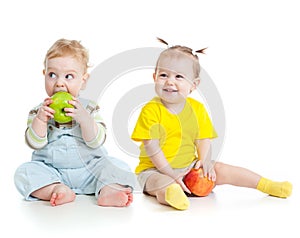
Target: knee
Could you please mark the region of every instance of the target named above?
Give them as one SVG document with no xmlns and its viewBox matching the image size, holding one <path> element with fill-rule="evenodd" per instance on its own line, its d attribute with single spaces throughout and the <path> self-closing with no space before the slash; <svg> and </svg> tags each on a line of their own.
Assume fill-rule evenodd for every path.
<svg viewBox="0 0 300 238">
<path fill-rule="evenodd" d="M 35 165 L 35 162 L 30 161 L 32 162 L 27 162 L 22 164 L 17 168 L 15 172 L 14 177 L 15 182 L 20 181 L 25 181 L 23 180 L 29 176 L 29 175 L 34 174 L 34 172 L 38 171 L 38 169 Z"/>
<path fill-rule="evenodd" d="M 217 174 L 218 171 L 221 171 L 224 166 L 224 163 L 220 162 L 216 162 L 214 166 L 214 168 Z"/>
<path fill-rule="evenodd" d="M 16 187 L 19 183 L 23 183 L 25 178 L 26 170 L 24 163 L 23 165 L 19 166 L 16 170 L 14 174 L 14 180 Z"/>
<path fill-rule="evenodd" d="M 26 167 L 25 165 L 20 165 L 16 170 L 14 176 L 14 183 L 17 190 L 18 190 L 24 197 L 26 193 L 26 189 L 28 188 L 28 180 L 27 176 Z"/>
<path fill-rule="evenodd" d="M 151 195 L 153 195 L 157 196 L 157 192 L 160 196 L 161 195 L 164 197 L 165 190 L 166 188 L 167 187 L 173 183 L 175 183 L 173 179 L 171 177 L 161 174 L 153 174 L 151 175 L 150 175 L 146 182 L 145 187 L 145 191 Z"/>
</svg>

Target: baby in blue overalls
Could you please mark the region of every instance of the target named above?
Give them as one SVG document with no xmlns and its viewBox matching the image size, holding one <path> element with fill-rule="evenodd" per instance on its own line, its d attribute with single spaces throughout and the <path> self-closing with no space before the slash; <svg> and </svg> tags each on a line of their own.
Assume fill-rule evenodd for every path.
<svg viewBox="0 0 300 238">
<path fill-rule="evenodd" d="M 135 177 L 127 164 L 120 160 L 109 156 L 103 147 L 106 136 L 106 129 L 99 112 L 99 107 L 95 102 L 78 97 L 80 90 L 84 89 L 89 76 L 87 72 L 88 66 L 88 51 L 77 41 L 73 40 L 59 39 L 48 51 L 44 63 L 45 88 L 48 96 L 40 105 L 32 109 L 29 114 L 25 136 L 27 144 L 34 149 L 31 161 L 23 164 L 15 171 L 15 183 L 18 190 L 27 200 L 47 200 L 53 206 L 59 205 L 74 201 L 77 194 L 95 194 L 98 205 L 122 207 L 130 205 L 133 200 L 132 190 L 135 185 Z M 52 103 L 51 96 L 60 91 L 69 92 L 74 98 L 68 102 L 75 108 L 65 108 L 66 115 L 73 118 L 71 123 L 60 124 L 54 121 L 54 110 L 48 106 Z"/>
</svg>

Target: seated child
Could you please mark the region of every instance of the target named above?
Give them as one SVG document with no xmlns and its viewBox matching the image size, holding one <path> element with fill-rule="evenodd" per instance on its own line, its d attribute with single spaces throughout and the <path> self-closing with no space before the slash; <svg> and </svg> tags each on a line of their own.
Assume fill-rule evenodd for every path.
<svg viewBox="0 0 300 238">
<path fill-rule="evenodd" d="M 173 207 L 182 211 L 189 207 L 189 200 L 185 193 L 191 193 L 183 181 L 184 177 L 191 168 L 203 168 L 204 176 L 213 181 L 218 185 L 226 184 L 257 189 L 260 191 L 276 197 L 285 198 L 291 195 L 292 189 L 292 184 L 288 182 L 276 182 L 263 177 L 247 169 L 211 160 L 211 140 L 217 136 L 208 114 L 203 104 L 188 96 L 194 90 L 200 82 L 199 76 L 200 72 L 200 67 L 197 53 L 203 53 L 204 50 L 200 50 L 195 53 L 188 47 L 176 45 L 168 48 L 162 52 L 158 58 L 153 76 L 155 85 L 156 96 L 143 107 L 140 114 L 131 137 L 134 141 L 141 142 L 139 163 L 135 171 L 138 175 L 138 179 L 143 190 L 147 194 L 155 197 L 159 203 Z M 158 39 L 163 43 L 167 44 L 164 40 Z"/>
<path fill-rule="evenodd" d="M 77 194 L 95 194 L 98 206 L 111 206 L 120 207 L 129 206 L 133 200 L 132 192 L 135 182 L 135 176 L 130 170 L 129 166 L 120 160 L 109 156 L 103 146 L 106 136 L 106 127 L 99 113 L 99 106 L 94 102 L 79 96 L 80 90 L 84 89 L 89 77 L 88 71 L 88 51 L 78 41 L 61 39 L 55 42 L 48 51 L 44 61 L 45 90 L 48 95 L 41 104 L 31 110 L 29 114 L 25 136 L 27 144 L 34 149 L 31 161 L 21 165 L 15 172 L 15 184 L 19 192 L 28 200 L 47 200 L 53 206 L 59 205 L 74 201 Z M 51 97 L 58 92 L 66 92 L 72 95 L 72 99 L 67 102 L 74 107 L 64 109 L 66 115 L 72 117 L 72 121 L 68 123 L 59 123 L 53 120 L 55 111 L 50 106 L 53 101 Z"/>
</svg>

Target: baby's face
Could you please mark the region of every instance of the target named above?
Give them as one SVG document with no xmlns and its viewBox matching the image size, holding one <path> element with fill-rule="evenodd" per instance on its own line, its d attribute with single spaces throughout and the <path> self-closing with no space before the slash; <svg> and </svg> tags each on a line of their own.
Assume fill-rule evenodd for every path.
<svg viewBox="0 0 300 238">
<path fill-rule="evenodd" d="M 51 97 L 55 93 L 59 91 L 69 92 L 72 96 L 77 97 L 81 89 L 85 86 L 88 74 L 84 72 L 84 69 L 81 63 L 76 58 L 69 56 L 62 57 L 58 57 L 46 60 L 46 67 L 44 71 L 45 81 L 45 86 L 47 94 Z"/>
<path fill-rule="evenodd" d="M 166 102 L 171 103 L 180 103 L 184 102 L 187 96 L 194 90 L 196 86 L 196 82 L 194 77 L 193 66 L 193 62 L 191 58 L 187 56 L 181 54 L 174 56 L 175 55 L 169 56 L 168 55 L 161 57 L 158 63 L 156 73 L 154 74 L 155 88 L 157 94 L 160 98 Z"/>
</svg>

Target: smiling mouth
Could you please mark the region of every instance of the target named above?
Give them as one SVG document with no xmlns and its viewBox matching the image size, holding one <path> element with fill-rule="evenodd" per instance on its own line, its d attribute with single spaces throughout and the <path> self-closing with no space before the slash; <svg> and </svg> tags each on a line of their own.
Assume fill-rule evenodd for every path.
<svg viewBox="0 0 300 238">
<path fill-rule="evenodd" d="M 163 89 L 163 91 L 168 92 L 178 92 L 178 90 L 170 89 Z"/>
</svg>

